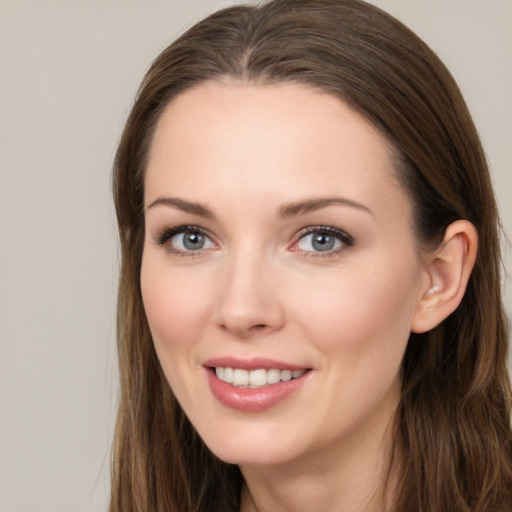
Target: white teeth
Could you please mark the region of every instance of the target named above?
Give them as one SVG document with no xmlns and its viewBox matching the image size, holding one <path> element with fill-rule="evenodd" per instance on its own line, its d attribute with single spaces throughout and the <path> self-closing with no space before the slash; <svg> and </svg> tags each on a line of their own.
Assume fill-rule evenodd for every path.
<svg viewBox="0 0 512 512">
<path fill-rule="evenodd" d="M 249 373 L 247 370 L 239 369 L 234 369 L 233 372 L 233 385 L 236 386 L 245 386 L 249 384 Z"/>
<path fill-rule="evenodd" d="M 249 376 L 249 384 L 252 386 L 258 386 L 256 387 L 264 386 L 267 382 L 266 370 L 262 369 L 256 369 L 258 370 L 254 370 L 250 371 Z"/>
<path fill-rule="evenodd" d="M 305 373 L 305 370 L 294 370 L 264 369 L 248 370 L 225 367 L 215 367 L 215 372 L 218 378 L 223 381 L 231 384 L 237 387 L 243 387 L 258 388 L 277 383 L 281 381 L 288 381 L 299 377 Z"/>
<path fill-rule="evenodd" d="M 280 380 L 280 370 L 276 369 L 269 369 L 271 370 L 267 370 L 267 383 L 270 384 L 274 384 L 279 382 Z"/>
<path fill-rule="evenodd" d="M 233 381 L 233 373 L 234 373 L 232 368 L 227 367 L 223 369 L 223 375 L 222 380 L 223 380 L 228 383 L 232 383 Z"/>
<path fill-rule="evenodd" d="M 280 374 L 280 379 L 283 381 L 287 381 L 291 380 L 292 376 L 292 372 L 289 370 L 282 370 Z"/>
</svg>

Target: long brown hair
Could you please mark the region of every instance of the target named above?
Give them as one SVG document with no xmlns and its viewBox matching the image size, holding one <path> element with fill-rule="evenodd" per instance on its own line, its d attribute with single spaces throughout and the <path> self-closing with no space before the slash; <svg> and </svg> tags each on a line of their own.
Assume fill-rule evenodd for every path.
<svg viewBox="0 0 512 512">
<path fill-rule="evenodd" d="M 512 510 L 512 437 L 510 425 L 511 389 L 506 367 L 507 327 L 500 294 L 499 218 L 484 153 L 467 107 L 454 80 L 435 54 L 413 33 L 389 15 L 361 0 L 273 0 L 258 7 L 240 6 L 219 11 L 191 28 L 155 60 L 143 81 L 119 144 L 114 165 L 113 184 L 122 255 L 118 305 L 118 344 L 121 392 L 114 446 L 111 512 L 226 512 L 239 510 L 242 479 L 238 468 L 218 460 L 201 441 L 175 399 L 162 372 L 153 345 L 143 307 L 139 282 L 144 232 L 143 203 L 144 173 L 147 155 L 155 126 L 164 108 L 181 92 L 207 80 L 238 80 L 249 83 L 297 82 L 327 91 L 345 101 L 374 124 L 396 149 L 396 172 L 414 204 L 414 222 L 419 245 L 432 248 L 441 241 L 446 227 L 457 218 L 471 221 L 479 232 L 479 253 L 465 295 L 458 309 L 436 328 L 422 335 L 412 334 L 403 361 L 403 393 L 395 419 L 396 457 L 400 475 L 391 510 L 399 512 L 504 512 Z"/>
</svg>

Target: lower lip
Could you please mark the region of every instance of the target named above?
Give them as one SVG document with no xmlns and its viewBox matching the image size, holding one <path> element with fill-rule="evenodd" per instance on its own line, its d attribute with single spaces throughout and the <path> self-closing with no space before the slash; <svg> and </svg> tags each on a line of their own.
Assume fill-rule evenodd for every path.
<svg viewBox="0 0 512 512">
<path fill-rule="evenodd" d="M 207 370 L 209 385 L 212 393 L 219 402 L 230 408 L 246 412 L 259 412 L 270 408 L 285 400 L 302 386 L 307 376 L 311 372 L 307 371 L 299 377 L 288 381 L 282 381 L 278 383 L 259 388 L 239 388 L 225 382 L 216 377 L 215 373 L 209 367 Z"/>
</svg>

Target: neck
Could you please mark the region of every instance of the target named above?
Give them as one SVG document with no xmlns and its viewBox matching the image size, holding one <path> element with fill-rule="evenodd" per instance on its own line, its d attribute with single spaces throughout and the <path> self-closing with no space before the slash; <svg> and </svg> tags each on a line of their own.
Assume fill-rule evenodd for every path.
<svg viewBox="0 0 512 512">
<path fill-rule="evenodd" d="M 382 512 L 389 509 L 390 499 L 393 495 L 394 485 L 393 469 L 389 463 L 394 439 L 392 421 L 377 435 L 365 436 L 364 432 L 358 432 L 341 447 L 333 451 L 332 446 L 305 455 L 298 459 L 275 466 L 249 466 L 241 467 L 245 482 L 242 498 L 241 512 L 304 512 L 314 510 L 328 510 L 332 512 Z"/>
</svg>

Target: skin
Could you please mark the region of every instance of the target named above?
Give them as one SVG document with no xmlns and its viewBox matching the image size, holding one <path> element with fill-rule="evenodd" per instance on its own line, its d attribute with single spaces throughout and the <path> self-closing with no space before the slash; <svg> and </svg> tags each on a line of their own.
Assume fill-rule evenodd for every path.
<svg viewBox="0 0 512 512">
<path fill-rule="evenodd" d="M 425 322 L 425 297 L 432 284 L 434 264 L 420 253 L 411 226 L 411 204 L 394 175 L 391 147 L 375 128 L 337 98 L 304 86 L 287 84 L 258 86 L 236 83 L 204 83 L 179 95 L 167 108 L 159 122 L 152 142 L 145 181 L 146 233 L 141 275 L 144 305 L 157 352 L 165 374 L 179 402 L 208 447 L 223 460 L 240 465 L 246 482 L 241 509 L 245 511 L 378 510 L 382 479 L 390 443 L 389 426 L 400 397 L 400 366 L 410 332 L 417 322 Z M 247 413 L 224 406 L 210 393 L 204 361 L 222 356 L 271 358 L 310 369 L 301 388 L 268 410 Z M 348 233 L 354 244 L 338 242 L 332 251 L 317 252 L 303 229 L 330 226 Z M 202 250 L 185 250 L 181 233 L 159 243 L 163 232 L 184 225 L 200 227 L 209 235 Z M 330 203 L 314 209 L 281 216 L 282 206 L 318 198 L 343 198 L 351 203 Z M 184 211 L 178 203 L 154 203 L 163 196 L 201 204 L 208 212 Z"/>
</svg>

